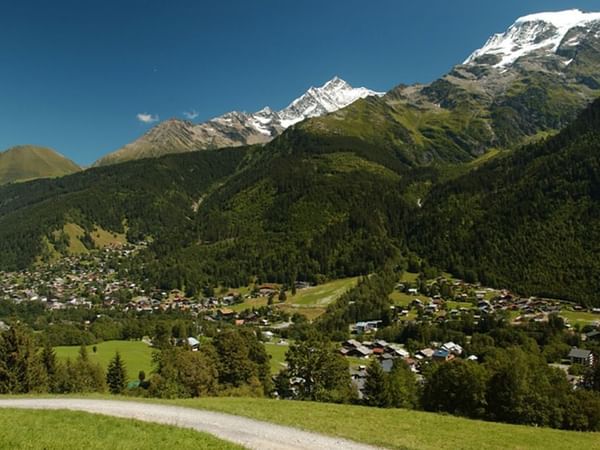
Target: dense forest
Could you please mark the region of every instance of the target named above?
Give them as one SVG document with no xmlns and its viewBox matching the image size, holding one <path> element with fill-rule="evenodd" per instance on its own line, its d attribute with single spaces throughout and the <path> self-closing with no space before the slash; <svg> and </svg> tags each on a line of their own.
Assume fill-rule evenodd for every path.
<svg viewBox="0 0 600 450">
<path fill-rule="evenodd" d="M 600 101 L 596 101 L 577 120 L 558 135 L 541 143 L 526 146 L 504 157 L 497 158 L 454 180 L 439 185 L 433 189 L 413 224 L 410 238 L 413 248 L 439 266 L 448 268 L 457 276 L 477 279 L 486 284 L 511 287 L 525 294 L 536 294 L 598 304 L 597 287 L 599 282 L 600 192 Z"/>
</svg>

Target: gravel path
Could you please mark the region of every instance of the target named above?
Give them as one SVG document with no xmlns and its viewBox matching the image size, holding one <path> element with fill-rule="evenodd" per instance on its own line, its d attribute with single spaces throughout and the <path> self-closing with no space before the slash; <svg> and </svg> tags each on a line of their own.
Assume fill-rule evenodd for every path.
<svg viewBox="0 0 600 450">
<path fill-rule="evenodd" d="M 372 450 L 376 448 L 339 438 L 331 437 L 287 427 L 232 415 L 184 407 L 126 401 L 83 399 L 37 399 L 29 398 L 27 399 L 0 399 L 0 407 L 9 408 L 74 410 L 171 425 L 209 433 L 219 438 L 236 443 L 248 448 L 260 450 L 275 449 L 327 449 Z"/>
</svg>

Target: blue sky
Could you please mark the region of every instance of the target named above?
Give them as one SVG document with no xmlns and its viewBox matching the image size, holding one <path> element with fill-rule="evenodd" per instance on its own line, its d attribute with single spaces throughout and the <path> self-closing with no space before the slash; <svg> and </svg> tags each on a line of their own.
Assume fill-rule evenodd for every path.
<svg viewBox="0 0 600 450">
<path fill-rule="evenodd" d="M 505 0 L 498 2 L 475 0 L 432 0 L 428 1 L 380 0 L 237 0 L 202 1 L 80 0 L 19 0 L 0 3 L 0 149 L 27 143 L 50 146 L 84 166 L 138 137 L 152 125 L 139 120 L 138 114 L 147 114 L 146 119 L 184 117 L 184 111 L 197 113 L 196 121 L 205 120 L 234 109 L 254 111 L 268 105 L 279 110 L 312 85 L 320 85 L 336 74 L 354 85 L 363 85 L 378 90 L 387 90 L 398 84 L 431 81 L 462 60 L 493 33 L 503 31 L 519 16 L 535 12 L 575 8 L 600 11 L 600 1 Z"/>
</svg>

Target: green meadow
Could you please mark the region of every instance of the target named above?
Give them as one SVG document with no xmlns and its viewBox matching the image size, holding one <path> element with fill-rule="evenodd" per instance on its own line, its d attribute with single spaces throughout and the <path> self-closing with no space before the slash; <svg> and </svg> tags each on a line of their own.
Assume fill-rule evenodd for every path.
<svg viewBox="0 0 600 450">
<path fill-rule="evenodd" d="M 146 344 L 140 341 L 107 341 L 105 342 L 88 346 L 87 349 L 90 360 L 99 363 L 105 370 L 117 351 L 119 351 L 126 365 L 128 376 L 130 380 L 137 380 L 139 371 L 145 371 L 147 378 L 152 370 L 152 348 Z M 65 360 L 68 358 L 75 360 L 78 355 L 80 346 L 63 346 L 61 347 L 55 347 L 56 354 L 59 359 Z M 92 351 L 94 346 L 96 347 L 96 352 Z"/>
</svg>

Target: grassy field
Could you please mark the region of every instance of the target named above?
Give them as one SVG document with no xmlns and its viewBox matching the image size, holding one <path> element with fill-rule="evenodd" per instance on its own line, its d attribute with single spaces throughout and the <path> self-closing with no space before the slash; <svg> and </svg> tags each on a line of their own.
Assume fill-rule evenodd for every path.
<svg viewBox="0 0 600 450">
<path fill-rule="evenodd" d="M 310 321 L 312 321 L 320 316 L 325 313 L 326 309 L 325 307 L 311 306 L 302 306 L 296 305 L 289 303 L 284 303 L 277 306 L 286 312 L 291 315 L 297 313 L 306 317 Z"/>
<path fill-rule="evenodd" d="M 280 345 L 275 343 L 265 342 L 265 348 L 267 352 L 271 357 L 270 364 L 272 374 L 276 374 L 280 372 L 284 367 L 285 359 L 285 355 L 288 349 L 289 349 L 289 345 Z"/>
<path fill-rule="evenodd" d="M 401 278 L 400 277 L 400 282 L 405 283 L 416 283 L 419 274 L 418 273 L 414 273 L 408 272 L 404 271 L 406 272 L 403 272 Z"/>
<path fill-rule="evenodd" d="M 0 409 L 0 449 L 71 449 L 102 450 L 108 448 L 123 450 L 135 450 L 143 448 L 162 449 L 239 449 L 242 448 L 203 433 L 169 426 L 115 418 L 81 412 L 61 411 L 42 411 L 13 409 Z"/>
<path fill-rule="evenodd" d="M 105 369 L 118 350 L 126 364 L 129 380 L 136 380 L 138 376 L 139 371 L 144 370 L 149 377 L 152 367 L 152 348 L 140 341 L 107 341 L 102 343 L 96 344 L 97 350 L 94 354 L 92 345 L 87 347 L 90 360 L 98 363 Z M 56 347 L 55 350 L 58 358 L 63 359 L 71 358 L 73 360 L 77 358 L 79 350 L 79 346 L 68 346 L 64 347 Z"/>
<path fill-rule="evenodd" d="M 239 312 L 243 311 L 247 309 L 257 308 L 268 305 L 268 297 L 258 297 L 256 298 L 251 298 L 244 300 L 244 302 L 229 306 L 227 307 L 234 311 Z"/>
<path fill-rule="evenodd" d="M 292 296 L 288 290 L 287 295 L 287 299 L 285 303 L 279 303 L 276 297 L 274 300 L 275 306 L 282 309 L 291 314 L 298 313 L 303 315 L 312 320 L 324 313 L 327 306 L 336 300 L 348 290 L 355 286 L 358 281 L 358 277 L 354 277 L 336 280 L 320 285 L 298 290 L 296 295 Z M 240 312 L 247 309 L 256 308 L 267 305 L 268 301 L 268 297 L 260 297 L 252 299 L 247 299 L 242 303 L 229 307 L 236 312 Z M 233 290 L 241 293 L 247 292 L 247 288 Z"/>
<path fill-rule="evenodd" d="M 559 315 L 569 320 L 570 325 L 574 325 L 578 323 L 583 326 L 588 325 L 595 322 L 600 322 L 600 314 L 596 314 L 589 312 L 575 311 L 571 311 L 563 310 Z"/>
<path fill-rule="evenodd" d="M 183 406 L 194 407 L 224 412 L 337 436 L 388 448 L 433 450 L 438 449 L 544 449 L 600 449 L 600 433 L 581 433 L 470 420 L 450 416 L 407 410 L 370 408 L 366 407 L 276 400 L 233 398 L 205 398 L 201 399 L 169 401 Z"/>
<path fill-rule="evenodd" d="M 430 302 L 429 297 L 420 294 L 416 295 L 411 295 L 395 290 L 388 297 L 393 301 L 394 305 L 406 307 L 415 299 L 420 299 L 423 303 L 427 304 Z"/>
<path fill-rule="evenodd" d="M 288 302 L 298 305 L 309 306 L 326 306 L 336 300 L 347 291 L 355 286 L 358 281 L 357 277 L 334 280 L 333 281 L 320 285 L 298 290 L 295 296 L 288 296 Z"/>
<path fill-rule="evenodd" d="M 115 233 L 109 232 L 105 230 L 100 227 L 96 226 L 91 234 L 93 240 L 96 247 L 100 248 L 104 248 L 110 245 L 119 244 L 123 244 L 127 243 L 126 235 L 123 233 Z"/>
</svg>

